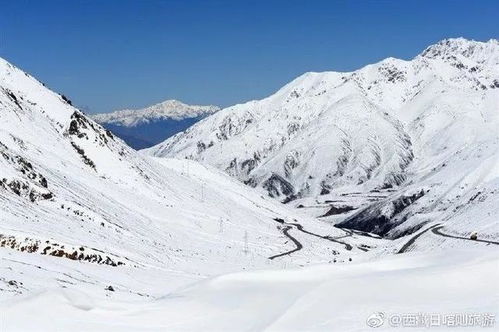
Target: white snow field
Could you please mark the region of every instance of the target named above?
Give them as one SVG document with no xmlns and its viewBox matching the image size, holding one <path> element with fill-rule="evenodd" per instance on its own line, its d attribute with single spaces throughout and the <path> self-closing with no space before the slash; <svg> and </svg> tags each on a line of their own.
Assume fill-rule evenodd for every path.
<svg viewBox="0 0 499 332">
<path fill-rule="evenodd" d="M 456 330 L 473 331 L 494 331 L 495 316 L 499 315 L 499 273 L 497 252 L 482 250 L 443 251 L 429 254 L 415 253 L 350 264 L 312 266 L 293 270 L 244 272 L 224 275 L 206 280 L 165 295 L 159 299 L 136 302 L 126 302 L 92 297 L 78 290 L 68 288 L 45 291 L 4 304 L 0 304 L 3 319 L 2 326 L 8 331 L 92 331 L 96 330 L 115 331 L 367 331 L 371 330 L 404 331 Z M 382 325 L 376 329 L 368 326 L 368 319 L 372 320 L 383 314 Z"/>
<path fill-rule="evenodd" d="M 386 99 L 386 106 L 355 94 L 321 93 L 315 102 L 304 85 L 287 107 L 282 104 L 302 82 L 307 85 L 344 74 L 306 74 L 270 98 L 219 111 L 165 144 L 178 159 L 155 157 L 136 151 L 71 105 L 67 98 L 53 92 L 26 73 L 0 58 L 0 331 L 246 331 L 277 330 L 365 331 L 373 328 L 366 324 L 383 323 L 379 329 L 401 330 L 392 319 L 413 314 L 478 315 L 482 325 L 493 324 L 498 311 L 499 244 L 498 237 L 499 194 L 498 137 L 497 41 L 479 43 L 459 39 L 442 42 L 424 53 L 428 66 L 421 69 L 428 77 L 441 72 L 461 73 L 461 65 L 452 66 L 433 53 L 452 53 L 486 89 L 474 90 L 474 83 L 436 76 L 421 83 L 424 88 L 407 105 L 394 97 Z M 206 156 L 212 148 L 221 159 L 231 160 L 259 145 L 270 147 L 257 163 L 249 163 L 256 180 L 239 176 L 239 166 L 227 169 Z M 309 118 L 292 144 L 285 140 L 276 151 L 273 135 L 298 113 Z M 289 161 L 287 174 L 280 173 L 279 159 L 295 147 L 303 149 L 299 164 Z M 317 190 L 320 174 L 342 170 Z M 310 192 L 297 194 L 299 179 L 310 182 Z M 212 130 L 218 141 L 199 145 L 196 137 L 210 137 Z M 380 85 L 375 96 L 397 89 L 386 82 Z M 208 126 L 228 116 L 224 131 Z M 421 117 L 416 122 L 394 117 L 403 109 L 406 117 Z M 247 136 L 235 123 L 255 129 Z M 318 114 L 331 117 L 336 124 L 331 127 Z M 346 147 L 345 158 L 337 156 L 339 144 Z M 321 157 L 303 156 L 304 151 L 321 152 Z M 259 181 L 271 173 L 275 175 L 265 186 Z M 390 59 L 390 63 L 403 63 L 412 69 L 413 63 Z M 343 86 L 349 91 L 354 72 Z M 471 231 L 478 231 L 478 240 L 470 240 Z M 271 109 L 265 103 L 277 98 Z M 483 329 L 476 324 L 466 330 Z M 283 205 L 276 198 L 291 200 Z M 246 110 L 248 104 L 260 106 Z"/>
</svg>

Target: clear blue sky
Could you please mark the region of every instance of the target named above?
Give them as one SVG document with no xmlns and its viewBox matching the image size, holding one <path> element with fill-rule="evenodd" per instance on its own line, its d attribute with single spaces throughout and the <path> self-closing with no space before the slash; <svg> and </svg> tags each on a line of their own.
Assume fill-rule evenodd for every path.
<svg viewBox="0 0 499 332">
<path fill-rule="evenodd" d="M 390 56 L 409 59 L 431 44 L 448 37 L 463 37 L 482 40 L 499 37 L 499 1 L 443 1 L 293 1 L 237 1 L 99 0 L 30 0 L 0 0 L 0 56 L 29 72 L 53 89 L 70 97 L 76 105 L 91 113 L 104 112 L 127 107 L 141 107 L 172 98 L 189 103 L 210 104 L 225 106 L 269 95 L 290 80 L 307 71 L 349 71 Z"/>
</svg>

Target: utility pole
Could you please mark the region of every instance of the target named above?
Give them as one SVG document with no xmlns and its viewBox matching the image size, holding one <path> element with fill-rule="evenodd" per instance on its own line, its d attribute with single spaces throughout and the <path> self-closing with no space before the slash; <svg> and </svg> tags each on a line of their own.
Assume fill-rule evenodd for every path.
<svg viewBox="0 0 499 332">
<path fill-rule="evenodd" d="M 244 240 L 244 252 L 246 256 L 248 253 L 248 233 L 245 229 Z"/>
</svg>

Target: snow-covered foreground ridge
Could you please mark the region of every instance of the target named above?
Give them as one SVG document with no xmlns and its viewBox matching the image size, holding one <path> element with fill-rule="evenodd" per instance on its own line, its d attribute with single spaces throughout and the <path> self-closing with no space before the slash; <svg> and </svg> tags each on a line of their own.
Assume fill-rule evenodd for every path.
<svg viewBox="0 0 499 332">
<path fill-rule="evenodd" d="M 92 118 L 96 121 L 102 124 L 113 124 L 127 127 L 131 127 L 155 121 L 168 119 L 179 120 L 187 118 L 194 118 L 209 115 L 216 112 L 221 109 L 216 106 L 212 106 L 188 105 L 176 100 L 166 100 L 166 101 L 141 109 L 133 110 L 129 109 L 116 111 L 112 112 L 92 115 Z"/>
<path fill-rule="evenodd" d="M 2 326 L 9 331 L 45 330 L 50 331 L 236 331 L 365 331 L 377 329 L 391 331 L 409 330 L 414 331 L 443 330 L 489 331 L 494 329 L 499 312 L 499 297 L 497 253 L 478 251 L 457 251 L 434 254 L 413 254 L 348 265 L 323 265 L 287 271 L 260 271 L 231 274 L 213 278 L 173 292 L 157 300 L 137 303 L 96 299 L 83 292 L 72 290 L 50 290 L 30 297 L 18 298 L 14 303 L 0 304 L 0 310 L 4 312 Z"/>
<path fill-rule="evenodd" d="M 499 42 L 494 39 L 485 43 L 459 38 L 444 40 L 429 47 L 410 61 L 390 58 L 349 73 L 328 72 L 303 74 L 268 98 L 226 108 L 207 118 L 187 130 L 144 152 L 159 157 L 185 157 L 215 166 L 250 186 L 264 189 L 272 196 L 296 206 L 337 200 L 340 209 L 355 209 L 360 206 L 345 206 L 339 198 L 343 195 L 354 193 L 382 197 L 374 202 L 368 199 L 342 225 L 394 238 L 415 231 L 425 223 L 452 221 L 457 230 L 471 231 L 470 227 L 496 238 L 499 234 L 497 218 L 499 198 Z"/>
</svg>

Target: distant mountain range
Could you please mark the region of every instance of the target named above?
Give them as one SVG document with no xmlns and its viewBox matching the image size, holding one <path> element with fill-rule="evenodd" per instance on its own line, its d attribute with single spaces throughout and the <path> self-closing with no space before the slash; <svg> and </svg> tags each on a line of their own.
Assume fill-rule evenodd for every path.
<svg viewBox="0 0 499 332">
<path fill-rule="evenodd" d="M 116 111 L 109 113 L 96 114 L 91 116 L 94 120 L 113 132 L 116 135 L 125 141 L 128 145 L 137 150 L 149 147 L 159 143 L 181 131 L 186 129 L 195 123 L 209 115 L 217 112 L 220 108 L 216 106 L 208 106 L 188 105 L 176 100 L 168 100 L 143 109 L 133 110 L 128 109 Z"/>
</svg>

